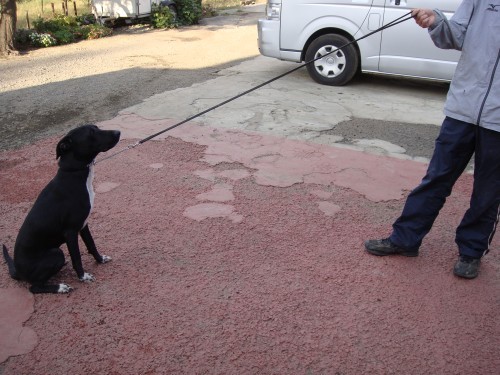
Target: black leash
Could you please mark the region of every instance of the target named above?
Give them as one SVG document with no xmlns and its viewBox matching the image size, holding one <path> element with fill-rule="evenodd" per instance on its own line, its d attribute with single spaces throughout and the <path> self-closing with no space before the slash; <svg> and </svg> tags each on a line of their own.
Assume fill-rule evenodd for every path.
<svg viewBox="0 0 500 375">
<path fill-rule="evenodd" d="M 273 78 L 260 84 L 237 95 L 209 108 L 190 117 L 163 130 L 149 136 L 135 143 L 130 145 L 123 149 L 105 157 L 95 162 L 96 164 L 100 162 L 113 157 L 123 152 L 136 147 L 160 135 L 181 125 L 205 114 L 243 96 L 256 90 L 273 82 L 310 64 L 342 49 L 352 44 L 368 37 L 374 34 L 413 18 L 410 11 L 402 16 L 375 30 L 336 49 L 326 54 L 304 63 L 295 68 Z"/>
</svg>

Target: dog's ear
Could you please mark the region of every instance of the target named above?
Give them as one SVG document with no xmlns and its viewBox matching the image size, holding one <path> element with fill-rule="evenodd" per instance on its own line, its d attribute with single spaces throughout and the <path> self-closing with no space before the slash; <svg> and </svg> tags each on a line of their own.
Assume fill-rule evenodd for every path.
<svg viewBox="0 0 500 375">
<path fill-rule="evenodd" d="M 71 145 L 72 141 L 70 137 L 66 136 L 62 139 L 61 139 L 57 145 L 56 150 L 56 159 L 58 159 L 70 150 L 71 150 Z"/>
</svg>

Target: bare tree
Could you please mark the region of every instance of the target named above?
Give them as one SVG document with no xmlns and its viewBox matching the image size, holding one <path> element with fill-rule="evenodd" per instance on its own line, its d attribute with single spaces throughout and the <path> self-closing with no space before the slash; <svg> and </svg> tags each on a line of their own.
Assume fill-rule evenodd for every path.
<svg viewBox="0 0 500 375">
<path fill-rule="evenodd" d="M 16 0 L 0 0 L 0 56 L 5 56 L 17 53 L 14 44 L 14 37 L 16 29 L 17 17 L 16 13 L 17 11 Z"/>
</svg>

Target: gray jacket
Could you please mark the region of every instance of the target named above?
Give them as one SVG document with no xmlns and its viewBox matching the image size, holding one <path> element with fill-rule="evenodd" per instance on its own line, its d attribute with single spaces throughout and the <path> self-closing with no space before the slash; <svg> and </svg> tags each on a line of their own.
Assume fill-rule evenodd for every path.
<svg viewBox="0 0 500 375">
<path fill-rule="evenodd" d="M 464 0 L 450 20 L 439 10 L 435 10 L 436 21 L 429 29 L 429 33 L 435 45 L 440 48 L 447 49 L 456 49 L 462 51 L 448 94 L 444 111 L 445 115 L 455 119 L 478 125 L 485 128 L 500 132 L 500 0 Z"/>
</svg>

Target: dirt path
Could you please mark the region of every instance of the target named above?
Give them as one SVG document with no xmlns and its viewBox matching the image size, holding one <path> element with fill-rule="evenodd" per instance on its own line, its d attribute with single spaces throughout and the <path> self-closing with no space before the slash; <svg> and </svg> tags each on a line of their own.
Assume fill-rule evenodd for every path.
<svg viewBox="0 0 500 375">
<path fill-rule="evenodd" d="M 35 50 L 21 56 L 0 60 L 0 150 L 15 148 L 49 135 L 58 134 L 75 125 L 105 120 L 113 117 L 120 110 L 158 93 L 204 81 L 216 75 L 219 70 L 236 64 L 245 59 L 258 55 L 256 22 L 262 13 L 250 12 L 242 11 L 202 20 L 200 25 L 172 30 L 152 30 L 142 27 L 117 30 L 112 37 L 64 46 Z"/>
</svg>

